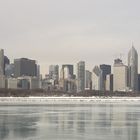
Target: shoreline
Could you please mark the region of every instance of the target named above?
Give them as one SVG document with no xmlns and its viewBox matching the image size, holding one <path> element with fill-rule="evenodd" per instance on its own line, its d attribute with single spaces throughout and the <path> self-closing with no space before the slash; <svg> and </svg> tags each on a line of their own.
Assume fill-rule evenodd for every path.
<svg viewBox="0 0 140 140">
<path fill-rule="evenodd" d="M 53 105 L 58 104 L 84 104 L 101 103 L 136 103 L 140 104 L 140 97 L 94 97 L 96 96 L 90 97 L 35 97 L 32 96 L 28 97 L 0 97 L 0 105 L 40 105 L 55 104 Z"/>
</svg>

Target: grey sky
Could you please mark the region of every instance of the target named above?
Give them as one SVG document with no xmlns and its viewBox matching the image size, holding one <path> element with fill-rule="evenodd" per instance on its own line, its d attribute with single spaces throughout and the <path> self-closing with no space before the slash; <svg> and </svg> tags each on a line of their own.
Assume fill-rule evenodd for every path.
<svg viewBox="0 0 140 140">
<path fill-rule="evenodd" d="M 78 60 L 85 60 L 88 68 L 91 70 L 96 64 L 103 64 L 101 63 L 113 64 L 113 59 L 121 53 L 123 54 L 124 62 L 127 62 L 127 53 L 131 46 L 133 41 L 136 49 L 140 55 L 140 1 L 138 0 L 0 0 L 0 48 L 3 48 L 5 50 L 5 54 L 12 60 L 15 58 L 26 57 L 38 60 L 38 62 L 41 66 L 43 73 L 47 72 L 47 68 L 49 64 L 56 64 L 71 63 L 75 64 Z"/>
</svg>

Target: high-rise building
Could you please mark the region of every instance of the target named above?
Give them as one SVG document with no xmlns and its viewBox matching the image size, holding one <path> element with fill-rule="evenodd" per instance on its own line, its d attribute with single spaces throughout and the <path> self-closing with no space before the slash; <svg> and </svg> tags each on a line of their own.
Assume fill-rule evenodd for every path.
<svg viewBox="0 0 140 140">
<path fill-rule="evenodd" d="M 73 69 L 73 65 L 67 64 L 63 65 L 62 64 L 61 75 L 61 79 L 66 79 L 67 76 L 69 78 L 72 79 L 74 78 Z"/>
<path fill-rule="evenodd" d="M 6 86 L 6 79 L 4 75 L 0 75 L 0 88 L 5 88 Z"/>
<path fill-rule="evenodd" d="M 102 90 L 100 91 L 104 90 L 103 87 L 103 77 L 102 70 L 97 66 L 95 66 L 93 70 L 92 77 L 92 89 L 95 90 Z"/>
<path fill-rule="evenodd" d="M 14 75 L 14 64 L 11 63 L 11 64 L 5 66 L 5 76 L 8 77 L 13 77 Z"/>
<path fill-rule="evenodd" d="M 35 60 L 31 60 L 26 58 L 21 58 L 19 59 L 15 59 L 14 62 L 14 75 L 15 77 L 26 76 L 37 76 L 37 68 L 36 61 Z"/>
<path fill-rule="evenodd" d="M 77 92 L 81 92 L 85 90 L 85 62 L 84 61 L 80 61 L 77 65 Z"/>
<path fill-rule="evenodd" d="M 140 91 L 140 74 L 138 74 L 138 91 Z"/>
<path fill-rule="evenodd" d="M 56 81 L 58 84 L 59 76 L 59 66 L 57 65 L 50 65 L 49 68 L 49 75 L 50 79 L 52 79 Z"/>
<path fill-rule="evenodd" d="M 128 75 L 128 67 L 122 63 L 122 60 L 118 59 L 117 58 L 114 62 L 114 68 L 113 83 L 113 90 L 116 91 L 127 91 L 128 89 L 128 83 L 127 85 L 128 81 L 128 77 L 127 79 Z"/>
<path fill-rule="evenodd" d="M 60 79 L 59 83 L 60 89 L 61 89 L 66 92 L 75 92 L 76 91 L 76 87 L 75 76 L 73 73 L 73 65 L 65 64 L 67 65 L 62 65 L 62 68 L 60 74 Z"/>
<path fill-rule="evenodd" d="M 103 82 L 103 90 L 106 90 L 106 75 L 111 74 L 111 65 L 102 64 L 101 66 L 100 64 L 100 69 L 102 70 Z"/>
<path fill-rule="evenodd" d="M 137 91 L 138 89 L 138 54 L 135 48 L 134 47 L 133 45 L 132 47 L 128 54 L 128 84 L 129 88 L 133 91 Z"/>
<path fill-rule="evenodd" d="M 85 88 L 86 90 L 90 90 L 92 86 L 91 83 L 92 85 L 92 72 L 91 72 L 87 70 L 86 69 L 85 76 Z"/>
<path fill-rule="evenodd" d="M 107 75 L 106 76 L 106 91 L 113 91 L 113 74 L 109 74 Z"/>
<path fill-rule="evenodd" d="M 4 50 L 2 49 L 0 49 L 0 75 L 4 75 Z"/>
<path fill-rule="evenodd" d="M 40 65 L 37 65 L 36 71 L 37 69 L 36 76 L 39 78 L 41 78 L 40 71 Z"/>
<path fill-rule="evenodd" d="M 5 70 L 6 66 L 10 64 L 10 61 L 8 57 L 6 56 L 4 56 L 4 73 L 5 75 Z"/>
<path fill-rule="evenodd" d="M 67 68 L 69 72 L 69 74 L 72 78 L 73 74 L 74 76 L 73 72 L 73 68 L 74 70 L 73 65 L 67 64 L 63 65 L 62 66 L 62 70 L 64 71 L 65 68 Z"/>
</svg>

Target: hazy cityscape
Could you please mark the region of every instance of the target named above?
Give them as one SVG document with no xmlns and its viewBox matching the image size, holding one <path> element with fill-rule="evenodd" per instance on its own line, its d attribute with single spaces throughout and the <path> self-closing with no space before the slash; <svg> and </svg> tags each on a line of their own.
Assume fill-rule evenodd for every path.
<svg viewBox="0 0 140 140">
<path fill-rule="evenodd" d="M 83 61 L 77 62 L 77 66 L 75 67 L 74 68 L 74 64 L 63 64 L 61 67 L 58 63 L 58 65 L 50 65 L 48 69 L 49 69 L 49 73 L 46 74 L 45 77 L 41 75 L 40 70 L 40 66 L 37 62 L 37 60 L 32 60 L 29 58 L 22 58 L 14 59 L 14 61 L 12 64 L 10 60 L 5 54 L 6 54 L 2 48 L 0 51 L 0 88 L 3 89 L 21 89 L 26 90 L 39 89 L 43 89 L 49 91 L 57 90 L 60 91 L 60 90 L 64 92 L 75 93 L 83 92 L 87 90 L 104 91 L 115 91 L 132 92 L 136 92 L 140 91 L 140 75 L 138 72 L 138 55 L 137 51 L 134 46 L 133 44 L 128 53 L 127 64 L 124 64 L 120 57 L 113 60 L 114 62 L 113 66 L 106 64 L 100 64 L 95 66 L 94 65 L 92 70 L 88 70 L 86 69 L 86 65 L 88 62 Z"/>
<path fill-rule="evenodd" d="M 1 0 L 0 3 L 0 140 L 140 140 L 140 63 L 139 59 L 140 51 L 140 0 Z"/>
</svg>

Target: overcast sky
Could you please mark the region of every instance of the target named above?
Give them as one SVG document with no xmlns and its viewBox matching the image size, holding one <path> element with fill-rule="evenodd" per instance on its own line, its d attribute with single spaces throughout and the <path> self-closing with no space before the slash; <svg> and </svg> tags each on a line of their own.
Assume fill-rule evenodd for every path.
<svg viewBox="0 0 140 140">
<path fill-rule="evenodd" d="M 11 59 L 12 62 L 14 58 L 26 57 L 34 59 L 38 61 L 41 66 L 41 70 L 44 75 L 48 70 L 48 65 L 53 64 L 61 64 L 65 63 L 76 64 L 80 60 L 86 61 L 87 68 L 91 70 L 95 65 L 100 64 L 113 64 L 113 59 L 120 56 L 122 53 L 122 57 L 125 63 L 127 63 L 127 54 L 132 45 L 132 41 L 139 54 L 140 52 L 140 0 L 0 0 L 0 48 L 3 48 L 5 50 L 5 54 Z"/>
</svg>

